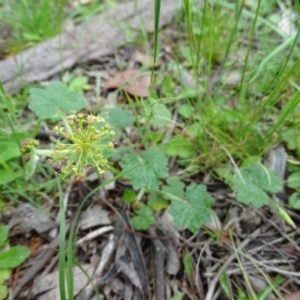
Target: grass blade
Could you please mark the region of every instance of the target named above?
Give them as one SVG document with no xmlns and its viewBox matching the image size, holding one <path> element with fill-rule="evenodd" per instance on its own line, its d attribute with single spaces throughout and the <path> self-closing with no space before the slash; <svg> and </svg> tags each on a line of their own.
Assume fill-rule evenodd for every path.
<svg viewBox="0 0 300 300">
<path fill-rule="evenodd" d="M 66 300 L 65 281 L 65 252 L 66 226 L 65 211 L 64 206 L 63 195 L 61 185 L 59 180 L 57 177 L 59 195 L 60 217 L 60 222 L 59 243 L 59 281 L 60 299 L 62 300 Z"/>
<path fill-rule="evenodd" d="M 154 48 L 153 63 L 153 67 L 155 64 L 157 59 L 158 49 L 158 40 L 159 22 L 160 15 L 161 1 L 159 0 L 155 0 L 154 15 Z"/>
</svg>

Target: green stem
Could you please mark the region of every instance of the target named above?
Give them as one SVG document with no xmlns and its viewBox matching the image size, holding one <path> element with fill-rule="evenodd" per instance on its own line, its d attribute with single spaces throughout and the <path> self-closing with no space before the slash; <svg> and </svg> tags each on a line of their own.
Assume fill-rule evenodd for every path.
<svg viewBox="0 0 300 300">
<path fill-rule="evenodd" d="M 53 152 L 53 150 L 47 149 L 35 149 L 35 153 L 38 155 L 45 156 L 51 156 Z M 62 151 L 64 150 L 59 150 Z"/>
</svg>

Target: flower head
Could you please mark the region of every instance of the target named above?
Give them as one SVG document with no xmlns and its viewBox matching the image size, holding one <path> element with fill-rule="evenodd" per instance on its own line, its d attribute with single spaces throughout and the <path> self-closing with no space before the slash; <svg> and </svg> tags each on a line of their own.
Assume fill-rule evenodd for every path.
<svg viewBox="0 0 300 300">
<path fill-rule="evenodd" d="M 65 165 L 61 170 L 62 175 L 66 177 L 70 175 L 75 175 L 80 178 L 84 178 L 84 168 L 87 166 L 92 166 L 96 168 L 99 174 L 103 174 L 105 169 L 109 168 L 109 163 L 103 156 L 105 149 L 111 149 L 115 146 L 111 141 L 112 136 L 114 136 L 114 131 L 110 130 L 111 126 L 105 123 L 104 118 L 89 114 L 77 113 L 74 112 L 67 117 L 67 123 L 70 128 L 69 132 L 63 127 L 59 125 L 56 126 L 52 129 L 57 133 L 63 135 L 67 143 L 57 142 L 56 148 L 51 155 L 54 161 L 59 162 L 65 161 Z"/>
</svg>

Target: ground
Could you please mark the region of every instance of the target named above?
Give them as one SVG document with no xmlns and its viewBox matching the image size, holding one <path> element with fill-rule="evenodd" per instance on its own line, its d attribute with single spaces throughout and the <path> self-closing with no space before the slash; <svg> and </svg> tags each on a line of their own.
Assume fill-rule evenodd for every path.
<svg viewBox="0 0 300 300">
<path fill-rule="evenodd" d="M 181 6 L 167 0 L 161 3 L 146 0 L 134 2 L 122 1 L 116 3 L 93 1 L 81 5 L 62 0 L 56 11 L 49 3 L 44 13 L 56 15 L 45 24 L 37 16 L 32 30 L 21 6 L 0 2 L 7 16 L 1 24 L 0 99 L 1 120 L 0 143 L 0 198 L 1 202 L 0 251 L 0 299 L 54 299 L 252 299 L 300 299 L 299 284 L 299 168 L 299 61 L 298 16 L 299 4 L 255 1 L 184 1 Z M 53 22 L 53 31 L 48 31 L 49 22 Z"/>
</svg>

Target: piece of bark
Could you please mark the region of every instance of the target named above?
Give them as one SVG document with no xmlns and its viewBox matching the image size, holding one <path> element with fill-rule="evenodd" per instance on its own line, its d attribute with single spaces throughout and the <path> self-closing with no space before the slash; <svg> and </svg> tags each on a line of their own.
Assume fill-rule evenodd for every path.
<svg viewBox="0 0 300 300">
<path fill-rule="evenodd" d="M 78 224 L 78 228 L 82 230 L 85 230 L 90 229 L 93 227 L 104 225 L 108 225 L 112 223 L 111 222 L 108 216 L 108 212 L 106 210 L 102 209 L 100 205 L 97 205 L 90 207 L 85 211 L 81 213 L 80 218 Z"/>
<path fill-rule="evenodd" d="M 48 274 L 41 278 L 37 279 L 34 283 L 33 287 L 30 292 L 32 299 L 47 300 L 56 300 L 60 299 L 59 275 L 58 270 L 52 273 Z M 74 295 L 76 295 L 89 283 L 89 279 L 86 275 L 79 267 L 75 266 L 73 273 L 74 287 Z M 89 276 L 90 278 L 92 275 L 95 267 L 90 265 L 86 265 L 82 265 L 82 267 Z M 45 293 L 39 296 L 37 296 L 42 293 Z"/>
<path fill-rule="evenodd" d="M 141 299 L 148 299 L 149 292 L 149 288 L 146 267 L 143 255 L 139 244 L 137 241 L 136 236 L 131 232 L 126 230 L 125 229 L 123 233 L 126 246 L 127 250 L 129 253 L 132 262 L 138 276 L 139 280 L 141 284 L 142 291 Z M 133 229 L 132 228 L 130 224 L 130 220 L 125 210 L 123 208 L 121 211 L 121 215 L 127 226 L 131 231 Z"/>
<path fill-rule="evenodd" d="M 29 203 L 22 203 L 19 204 L 12 217 L 8 224 L 9 228 L 13 228 L 16 224 L 17 225 L 21 226 L 24 230 L 28 232 L 34 230 L 40 233 L 46 232 L 52 228 L 57 226 L 58 224 L 54 221 L 46 214 Z"/>
<path fill-rule="evenodd" d="M 37 81 L 45 80 L 58 73 L 73 66 L 77 63 L 81 63 L 93 59 L 98 59 L 99 57 L 113 53 L 115 49 L 128 43 L 127 33 L 129 28 L 138 35 L 142 31 L 136 29 L 144 27 L 149 32 L 153 32 L 154 24 L 154 0 L 149 0 L 135 1 L 119 4 L 89 21 L 70 29 L 66 32 L 60 35 L 46 41 L 13 57 L 8 58 L 0 62 L 0 80 L 9 94 L 15 93 L 27 84 Z M 166 25 L 174 16 L 178 7 L 179 1 L 169 0 L 165 0 L 161 2 L 160 21 L 160 26 Z"/>
</svg>

